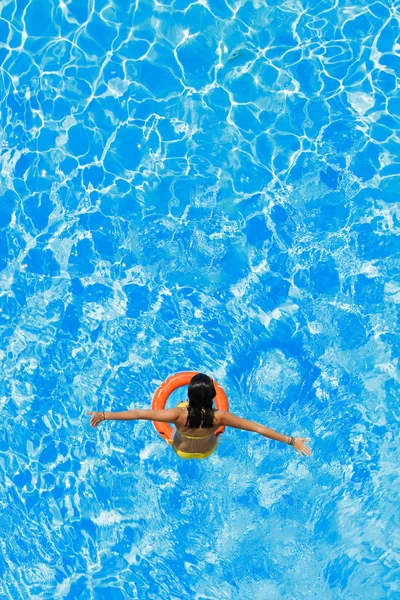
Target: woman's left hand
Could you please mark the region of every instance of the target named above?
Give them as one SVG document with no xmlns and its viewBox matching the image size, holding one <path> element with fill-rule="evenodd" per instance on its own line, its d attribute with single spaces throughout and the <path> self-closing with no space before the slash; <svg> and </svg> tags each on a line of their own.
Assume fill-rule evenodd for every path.
<svg viewBox="0 0 400 600">
<path fill-rule="evenodd" d="M 311 454 L 311 450 L 306 446 L 305 442 L 310 440 L 310 438 L 294 438 L 293 445 L 293 446 L 298 453 L 305 456 L 310 456 Z"/>
<path fill-rule="evenodd" d="M 103 412 L 88 412 L 85 414 L 92 415 L 90 422 L 90 426 L 93 428 L 97 427 L 101 422 L 105 420 L 105 413 Z"/>
</svg>

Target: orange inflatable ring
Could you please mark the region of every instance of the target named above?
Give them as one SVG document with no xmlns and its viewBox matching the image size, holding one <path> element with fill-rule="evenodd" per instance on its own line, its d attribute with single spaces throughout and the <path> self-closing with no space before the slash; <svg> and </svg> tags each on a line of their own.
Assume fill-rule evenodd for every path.
<svg viewBox="0 0 400 600">
<path fill-rule="evenodd" d="M 157 410 L 164 409 L 168 398 L 173 391 L 180 387 L 188 385 L 193 376 L 199 373 L 195 371 L 193 372 L 183 372 L 175 374 L 167 378 L 163 384 L 157 389 L 153 397 L 152 404 L 152 409 Z M 214 400 L 217 409 L 229 410 L 228 401 L 225 393 L 222 387 L 214 380 L 213 381 L 216 391 L 216 396 Z M 156 430 L 168 443 L 172 443 L 172 427 L 167 423 L 163 422 L 153 421 L 153 424 Z M 226 427 L 222 426 L 215 432 L 217 436 L 221 434 Z"/>
</svg>

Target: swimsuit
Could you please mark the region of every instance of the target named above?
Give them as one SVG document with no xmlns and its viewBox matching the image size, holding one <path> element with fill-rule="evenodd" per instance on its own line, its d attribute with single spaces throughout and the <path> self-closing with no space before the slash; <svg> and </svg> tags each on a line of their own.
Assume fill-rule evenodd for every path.
<svg viewBox="0 0 400 600">
<path fill-rule="evenodd" d="M 216 445 L 213 449 L 208 452 L 204 453 L 198 453 L 184 452 L 178 449 L 176 449 L 174 445 L 172 446 L 175 453 L 180 457 L 186 459 L 203 459 L 208 457 L 213 453 L 216 448 L 217 444 Z"/>
<path fill-rule="evenodd" d="M 182 458 L 187 459 L 203 459 L 209 457 L 214 451 L 217 447 L 218 443 L 209 451 L 204 453 L 194 452 L 184 452 L 180 450 L 175 448 L 172 439 L 171 441 L 172 447 L 176 454 Z M 190 439 L 205 439 L 215 434 L 215 433 L 204 436 L 190 436 L 183 434 L 178 431 L 181 436 L 182 437 Z M 188 406 L 188 401 L 181 402 L 176 406 L 180 407 L 185 408 Z"/>
<path fill-rule="evenodd" d="M 181 436 L 189 439 L 205 439 L 212 436 L 212 435 L 216 435 L 215 434 L 211 434 L 206 436 L 190 436 L 183 434 L 179 432 L 178 432 Z"/>
</svg>

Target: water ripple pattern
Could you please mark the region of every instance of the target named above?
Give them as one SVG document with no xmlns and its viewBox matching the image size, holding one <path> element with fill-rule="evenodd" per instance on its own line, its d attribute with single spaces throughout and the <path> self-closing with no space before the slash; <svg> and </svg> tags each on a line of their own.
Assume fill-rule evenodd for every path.
<svg viewBox="0 0 400 600">
<path fill-rule="evenodd" d="M 400 116 L 400 4 L 398 0 L 153 0 L 1 0 L 0 5 L 0 309 L 1 344 L 0 519 L 1 524 L 0 597 L 5 599 L 80 600 L 267 600 L 400 600 L 399 348 Z M 205 461 L 183 461 L 176 456 L 148 422 L 110 423 L 91 430 L 85 411 L 148 408 L 155 389 L 171 372 L 196 370 L 212 374 L 226 390 L 232 411 L 284 433 L 310 437 L 313 456 L 303 459 L 290 447 L 236 429 L 225 432 L 217 452 Z M 175 392 L 172 402 L 186 397 Z"/>
</svg>

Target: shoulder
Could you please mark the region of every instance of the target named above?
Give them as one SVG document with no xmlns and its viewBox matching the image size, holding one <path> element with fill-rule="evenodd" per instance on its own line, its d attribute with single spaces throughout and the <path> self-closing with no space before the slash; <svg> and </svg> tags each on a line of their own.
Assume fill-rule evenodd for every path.
<svg viewBox="0 0 400 600">
<path fill-rule="evenodd" d="M 178 426 L 185 426 L 187 418 L 188 412 L 187 408 L 182 406 L 179 406 L 175 408 L 177 415 L 177 422 Z"/>
<path fill-rule="evenodd" d="M 227 410 L 218 410 L 215 415 L 219 415 L 217 423 L 218 425 L 229 426 L 239 428 L 243 428 L 243 425 L 248 424 L 249 422 L 238 416 L 232 413 Z"/>
<path fill-rule="evenodd" d="M 219 425 L 218 426 L 226 424 L 227 417 L 230 413 L 228 411 L 221 409 L 217 409 L 214 414 L 215 414 L 215 425 Z"/>
</svg>

